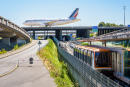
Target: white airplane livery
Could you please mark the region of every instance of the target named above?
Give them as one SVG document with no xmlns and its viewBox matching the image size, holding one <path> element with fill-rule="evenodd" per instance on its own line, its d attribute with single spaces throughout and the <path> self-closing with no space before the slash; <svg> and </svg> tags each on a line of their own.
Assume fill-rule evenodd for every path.
<svg viewBox="0 0 130 87">
<path fill-rule="evenodd" d="M 54 26 L 62 25 L 71 23 L 79 21 L 81 19 L 77 19 L 78 13 L 79 8 L 76 8 L 72 14 L 67 18 L 57 18 L 53 19 L 55 18 L 51 19 L 47 19 L 49 18 L 45 19 L 33 20 L 26 20 L 23 24 L 27 26 L 37 26 L 41 27 Z"/>
</svg>

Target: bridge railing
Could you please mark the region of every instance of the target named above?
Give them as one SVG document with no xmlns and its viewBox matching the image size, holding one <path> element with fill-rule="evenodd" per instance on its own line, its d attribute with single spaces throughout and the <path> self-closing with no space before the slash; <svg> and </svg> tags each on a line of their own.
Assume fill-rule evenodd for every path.
<svg viewBox="0 0 130 87">
<path fill-rule="evenodd" d="M 0 16 L 0 23 L 1 23 L 11 28 L 16 30 L 24 35 L 28 38 L 30 38 L 29 32 L 28 34 L 23 28 L 22 28 L 8 20 Z"/>
<path fill-rule="evenodd" d="M 130 30 L 128 28 L 124 28 L 124 29 L 119 30 L 108 33 L 95 37 L 87 38 L 89 39 L 83 39 L 85 40 L 89 40 L 87 41 L 91 40 L 89 41 L 94 40 L 101 40 L 114 39 L 126 38 L 130 38 L 130 34 L 129 36 L 130 32 Z"/>
<path fill-rule="evenodd" d="M 112 80 L 101 73 L 93 69 L 88 65 L 81 60 L 80 60 L 74 56 L 70 54 L 64 50 L 59 46 L 59 41 L 55 38 L 53 38 L 55 43 L 56 43 L 58 50 L 60 53 L 65 59 L 66 61 L 67 59 L 67 64 L 69 68 L 69 69 L 71 72 L 73 76 L 79 84 L 81 87 L 123 87 L 121 86 L 117 83 Z"/>
</svg>

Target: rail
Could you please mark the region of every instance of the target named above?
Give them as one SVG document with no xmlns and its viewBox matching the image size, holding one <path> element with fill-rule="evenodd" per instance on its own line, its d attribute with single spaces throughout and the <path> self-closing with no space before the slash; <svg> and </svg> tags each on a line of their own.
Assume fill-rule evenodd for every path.
<svg viewBox="0 0 130 87">
<path fill-rule="evenodd" d="M 125 28 L 120 30 L 115 31 L 105 34 L 95 37 L 87 38 L 82 39 L 85 41 L 93 41 L 98 40 L 96 41 L 101 40 L 109 40 L 122 39 L 130 39 L 130 29 L 129 28 Z M 80 41 L 80 40 L 79 39 L 79 41 Z"/>
<path fill-rule="evenodd" d="M 101 73 L 93 69 L 88 65 L 74 56 L 63 50 L 59 45 L 59 41 L 55 38 L 53 38 L 55 43 L 56 43 L 58 50 L 63 57 L 67 60 L 70 65 L 71 63 L 71 66 L 76 70 L 74 71 L 80 74 L 78 75 L 81 75 L 77 77 L 77 76 L 77 74 L 75 78 L 79 79 L 78 81 L 80 86 L 83 87 L 88 87 L 86 86 L 95 87 L 123 87 L 118 84 L 120 83 L 117 83 L 112 80 Z M 88 84 L 84 84 L 85 82 L 89 82 Z M 82 81 L 81 78 L 85 79 Z M 74 70 L 72 70 L 73 73 L 75 73 L 73 72 Z M 75 74 L 72 74 L 74 75 L 75 75 Z"/>
<path fill-rule="evenodd" d="M 7 26 L 11 28 L 16 30 L 17 31 L 21 33 L 25 36 L 30 39 L 30 37 L 29 33 L 28 33 L 22 28 L 10 21 L 0 16 L 0 24 L 6 25 Z"/>
</svg>

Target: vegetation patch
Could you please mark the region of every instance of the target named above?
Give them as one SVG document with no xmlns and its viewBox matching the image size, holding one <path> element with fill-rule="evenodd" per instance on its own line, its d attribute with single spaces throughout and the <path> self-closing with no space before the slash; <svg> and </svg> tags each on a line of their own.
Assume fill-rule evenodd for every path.
<svg viewBox="0 0 130 87">
<path fill-rule="evenodd" d="M 87 42 L 82 42 L 81 45 L 85 45 L 86 46 L 90 44 Z"/>
<path fill-rule="evenodd" d="M 20 46 L 17 44 L 14 46 L 13 50 L 15 50 L 19 49 L 25 45 L 26 45 L 26 42 Z M 30 43 L 31 43 L 31 42 L 30 41 Z"/>
<path fill-rule="evenodd" d="M 77 38 L 75 39 L 80 40 L 82 38 Z"/>
<path fill-rule="evenodd" d="M 1 51 L 0 49 L 0 54 L 2 54 L 8 52 L 4 49 L 2 49 Z"/>
<path fill-rule="evenodd" d="M 47 45 L 47 46 L 40 50 L 40 54 L 38 51 L 37 56 L 38 54 L 47 66 L 49 68 L 50 74 L 51 77 L 55 78 L 55 81 L 57 85 L 57 87 L 78 87 L 78 85 L 74 79 L 73 78 L 67 66 L 68 65 L 63 62 L 61 57 L 58 53 L 57 47 L 56 46 L 52 40 L 50 38 L 50 41 Z"/>
</svg>

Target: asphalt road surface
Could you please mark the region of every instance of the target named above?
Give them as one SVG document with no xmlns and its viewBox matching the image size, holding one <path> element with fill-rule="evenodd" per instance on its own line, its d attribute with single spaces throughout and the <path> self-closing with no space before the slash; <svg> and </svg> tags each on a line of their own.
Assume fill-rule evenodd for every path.
<svg viewBox="0 0 130 87">
<path fill-rule="evenodd" d="M 38 51 L 39 47 L 38 43 L 37 45 L 36 43 L 35 45 L 28 49 L 26 49 L 26 50 L 11 56 L 1 59 L 0 60 L 0 66 L 1 64 L 2 68 L 6 68 L 5 69 L 9 67 L 9 66 L 13 66 L 17 64 L 19 59 L 19 67 L 11 73 L 7 75 L 0 78 L 0 87 L 56 87 L 56 85 L 53 78 L 50 77 L 50 73 L 49 72 L 46 68 L 42 63 L 38 57 L 37 58 L 36 52 Z M 47 43 L 49 41 L 45 40 L 41 40 L 42 44 L 41 43 L 41 47 L 44 47 Z M 29 64 L 29 58 L 31 58 L 31 56 L 34 60 L 33 64 Z"/>
</svg>

